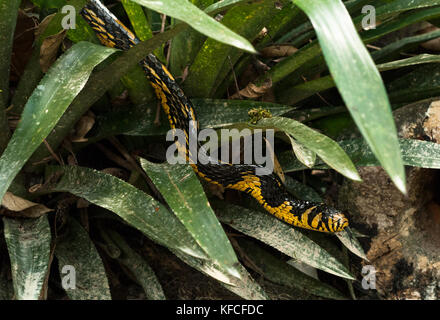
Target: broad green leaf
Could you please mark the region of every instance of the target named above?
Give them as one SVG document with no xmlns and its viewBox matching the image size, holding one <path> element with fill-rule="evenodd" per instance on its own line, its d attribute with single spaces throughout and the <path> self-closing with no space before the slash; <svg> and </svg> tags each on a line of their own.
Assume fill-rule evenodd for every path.
<svg viewBox="0 0 440 320">
<path fill-rule="evenodd" d="M 362 247 L 359 242 L 356 238 L 351 232 L 350 228 L 349 227 L 338 233 L 336 235 L 338 238 L 344 245 L 347 249 L 361 258 L 367 261 L 369 261 Z"/>
<path fill-rule="evenodd" d="M 236 268 L 238 261 L 230 243 L 222 227 L 211 208 L 199 181 L 192 168 L 188 165 L 154 164 L 146 160 L 141 158 L 140 161 L 142 167 L 157 188 L 160 192 L 171 209 L 202 249 L 206 252 L 209 257 L 220 266 L 223 270 L 228 271 L 233 275 L 239 276 Z"/>
<path fill-rule="evenodd" d="M 243 238 L 239 238 L 238 242 L 240 246 L 244 251 L 248 257 L 261 273 L 265 278 L 275 283 L 292 288 L 318 296 L 333 299 L 346 299 L 343 295 L 334 288 L 299 271 L 266 250 L 263 249 L 256 244 Z"/>
<path fill-rule="evenodd" d="M 440 169 L 440 145 L 436 143 L 411 139 L 399 139 L 400 148 L 402 153 L 402 157 L 404 165 L 418 167 L 436 169 Z M 339 142 L 340 146 L 344 149 L 353 161 L 356 166 L 378 166 L 379 164 L 366 142 L 362 139 L 353 139 Z M 291 151 L 282 153 L 278 157 L 278 159 L 285 172 L 289 172 L 307 169 L 306 167 L 294 158 L 294 157 Z M 325 169 L 329 167 L 322 162 L 322 161 L 318 161 L 313 168 Z"/>
<path fill-rule="evenodd" d="M 376 12 L 379 16 L 384 16 L 393 13 L 397 13 L 408 10 L 423 8 L 438 5 L 440 5 L 440 0 L 410 0 L 412 1 L 404 0 L 395 0 L 393 1 L 384 1 L 383 5 L 379 6 Z"/>
<path fill-rule="evenodd" d="M 73 218 L 69 218 L 65 229 L 60 231 L 56 241 L 55 254 L 58 260 L 58 266 L 63 287 L 71 300 L 111 300 L 111 295 L 108 280 L 104 266 L 100 256 L 86 230 Z"/>
<path fill-rule="evenodd" d="M 129 0 L 121 0 L 123 6 L 130 20 L 130 22 L 136 35 L 141 41 L 145 41 L 153 37 L 153 33 L 150 27 L 150 25 L 144 12 L 142 6 Z M 158 47 L 153 53 L 162 61 L 166 60 L 163 54 L 162 47 Z"/>
<path fill-rule="evenodd" d="M 342 278 L 354 279 L 345 266 L 314 242 L 307 237 L 301 232 L 281 221 L 266 213 L 251 210 L 227 203 L 212 200 L 211 203 L 215 209 L 220 221 L 229 225 L 233 228 L 249 236 L 257 239 L 291 257 L 323 271 L 334 274 Z"/>
<path fill-rule="evenodd" d="M 247 0 L 221 0 L 212 4 L 205 9 L 203 10 L 207 13 L 212 14 L 210 15 L 215 14 L 225 11 L 231 7 Z"/>
<path fill-rule="evenodd" d="M 299 143 L 293 138 L 289 135 L 288 136 L 290 140 L 293 151 L 298 160 L 306 166 L 310 168 L 313 167 L 316 160 L 316 153 L 310 150 L 305 147 L 300 143 Z"/>
<path fill-rule="evenodd" d="M 410 58 L 403 59 L 390 62 L 381 64 L 377 66 L 380 71 L 386 71 L 404 67 L 422 64 L 429 63 L 439 63 L 440 61 L 440 55 L 425 54 L 421 54 Z"/>
<path fill-rule="evenodd" d="M 249 52 L 254 53 L 256 52 L 252 45 L 249 41 L 235 33 L 221 24 L 188 1 L 184 0 L 132 0 L 132 1 L 156 11 L 180 20 L 188 24 L 195 29 L 203 34 L 216 40 Z"/>
<path fill-rule="evenodd" d="M 39 300 L 43 286 L 48 272 L 51 246 L 51 233 L 49 223 L 46 215 L 36 219 L 21 219 L 3 218 L 4 228 L 4 234 L 10 258 L 12 270 L 12 274 L 15 298 L 19 300 Z"/>
<path fill-rule="evenodd" d="M 305 147 L 316 153 L 319 157 L 331 167 L 345 176 L 351 179 L 359 181 L 361 180 L 353 164 L 350 159 L 340 146 L 336 142 L 299 122 L 292 119 L 279 117 L 261 119 L 256 126 L 267 129 L 268 128 L 273 128 L 285 132 L 289 134 Z"/>
<path fill-rule="evenodd" d="M 201 258 L 206 258 L 205 254 L 195 242 L 185 229 L 178 219 L 161 204 L 142 191 L 127 183 L 111 175 L 99 172 L 89 168 L 73 166 L 65 166 L 59 167 L 53 166 L 49 168 L 51 172 L 51 177 L 59 177 L 58 181 L 53 182 L 48 185 L 45 192 L 69 192 L 77 196 L 85 199 L 94 204 L 116 213 L 120 217 L 132 226 L 142 232 L 151 239 L 167 247 L 179 250 L 191 255 Z"/>
<path fill-rule="evenodd" d="M 120 255 L 116 258 L 120 263 L 128 269 L 142 287 L 146 295 L 147 299 L 154 300 L 165 300 L 166 298 L 162 288 L 154 272 L 145 259 L 131 248 L 118 233 L 112 230 L 106 230 L 113 242 L 120 250 Z"/>
<path fill-rule="evenodd" d="M 121 2 L 130 20 L 132 26 L 137 37 L 142 41 L 148 40 L 148 39 L 152 38 L 153 34 L 146 17 L 143 11 L 141 6 L 129 0 L 122 0 Z"/>
<path fill-rule="evenodd" d="M 94 67 L 116 51 L 115 50 L 85 42 L 80 42 L 72 47 L 54 63 L 28 100 L 19 123 L 6 149 L 0 159 L 0 199 L 2 199 L 12 181 L 32 154 L 51 131 L 72 101 L 85 85 Z"/>
<path fill-rule="evenodd" d="M 405 174 L 397 138 L 397 133 L 393 119 L 390 104 L 381 77 L 370 55 L 358 35 L 349 15 L 341 1 L 337 0 L 326 0 L 318 2 L 305 0 L 294 0 L 294 3 L 304 10 L 311 20 L 316 32 L 328 66 L 340 92 L 353 118 L 362 134 L 370 146 L 373 152 L 394 183 L 402 192 L 406 193 Z"/>
<path fill-rule="evenodd" d="M 240 279 L 235 278 L 231 278 L 210 261 L 208 260 L 204 260 L 185 255 L 179 252 L 174 252 L 180 259 L 190 266 L 215 279 L 219 280 L 221 285 L 230 291 L 247 300 L 267 300 L 268 298 L 266 294 L 259 284 L 255 281 L 241 264 L 238 266 L 240 277 Z"/>
</svg>

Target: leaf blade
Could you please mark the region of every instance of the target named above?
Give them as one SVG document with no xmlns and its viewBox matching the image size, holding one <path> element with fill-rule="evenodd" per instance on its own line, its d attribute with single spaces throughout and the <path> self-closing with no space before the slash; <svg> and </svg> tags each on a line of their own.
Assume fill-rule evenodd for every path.
<svg viewBox="0 0 440 320">
<path fill-rule="evenodd" d="M 338 0 L 327 0 L 318 2 L 305 0 L 293 0 L 310 18 L 316 32 L 328 66 L 342 96 L 353 118 L 362 134 L 370 146 L 372 150 L 399 190 L 406 194 L 405 173 L 397 138 L 397 133 L 391 111 L 389 100 L 379 73 L 367 50 L 359 37 L 352 21 L 343 3 Z"/>
</svg>

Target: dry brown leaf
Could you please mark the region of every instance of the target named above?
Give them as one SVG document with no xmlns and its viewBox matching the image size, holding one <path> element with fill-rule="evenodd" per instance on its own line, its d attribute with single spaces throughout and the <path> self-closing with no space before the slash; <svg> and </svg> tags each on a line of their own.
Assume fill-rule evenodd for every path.
<svg viewBox="0 0 440 320">
<path fill-rule="evenodd" d="M 21 217 L 34 218 L 39 217 L 49 212 L 53 211 L 53 209 L 50 209 L 43 205 L 36 203 L 30 201 L 14 195 L 10 192 L 6 192 L 2 202 L 2 205 L 9 210 L 14 212 L 14 217 Z"/>
<path fill-rule="evenodd" d="M 440 52 L 440 40 L 439 38 L 435 38 L 435 39 L 422 43 L 421 46 L 422 47 L 429 50 L 437 52 Z M 424 29 L 419 32 L 420 34 L 424 34 L 429 33 L 440 29 L 438 28 L 433 25 L 431 25 Z"/>
<path fill-rule="evenodd" d="M 254 99 L 258 98 L 262 96 L 272 88 L 272 83 L 271 79 L 269 79 L 264 82 L 262 86 L 258 86 L 251 82 L 245 88 L 234 94 L 229 98 L 233 99 L 237 99 L 243 97 Z"/>
<path fill-rule="evenodd" d="M 298 49 L 292 46 L 286 45 L 276 45 L 274 46 L 270 46 L 265 48 L 260 51 L 261 55 L 268 58 L 277 57 L 286 57 L 291 55 L 298 51 Z"/>
<path fill-rule="evenodd" d="M 92 112 L 88 112 L 86 115 L 82 116 L 80 120 L 77 123 L 75 127 L 75 134 L 71 139 L 72 142 L 84 142 L 88 140 L 89 139 L 85 138 L 86 134 L 91 130 L 95 123 L 95 117 Z"/>
<path fill-rule="evenodd" d="M 55 61 L 57 56 L 58 50 L 66 35 L 67 30 L 63 30 L 58 33 L 54 35 L 47 37 L 43 42 L 40 49 L 40 65 L 43 72 L 47 72 L 50 67 Z"/>
</svg>

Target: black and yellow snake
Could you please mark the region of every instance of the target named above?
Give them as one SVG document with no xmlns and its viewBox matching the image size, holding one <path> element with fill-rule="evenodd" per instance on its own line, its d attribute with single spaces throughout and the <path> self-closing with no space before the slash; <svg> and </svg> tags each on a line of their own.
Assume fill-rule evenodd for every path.
<svg viewBox="0 0 440 320">
<path fill-rule="evenodd" d="M 308 202 L 295 199 L 288 193 L 277 175 L 273 173 L 269 175 L 256 175 L 257 165 L 234 165 L 226 163 L 212 164 L 204 164 L 196 163 L 191 164 L 195 172 L 201 177 L 207 181 L 225 188 L 234 189 L 249 194 L 254 198 L 270 213 L 279 219 L 291 225 L 322 232 L 339 232 L 348 226 L 348 219 L 343 213 L 324 204 Z M 167 116 L 172 129 L 182 129 L 188 140 L 190 127 L 190 121 L 198 121 L 192 104 L 165 66 L 151 53 L 146 58 L 140 63 L 155 90 L 157 96 Z M 86 20 L 96 33 L 100 41 L 106 46 L 126 50 L 136 45 L 139 41 L 134 34 L 119 21 L 106 7 L 97 0 L 90 0 L 81 13 Z"/>
</svg>

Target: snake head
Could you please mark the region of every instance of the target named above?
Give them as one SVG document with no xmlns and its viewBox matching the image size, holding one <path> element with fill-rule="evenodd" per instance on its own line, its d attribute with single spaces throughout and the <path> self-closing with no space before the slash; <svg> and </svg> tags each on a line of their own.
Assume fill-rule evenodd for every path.
<svg viewBox="0 0 440 320">
<path fill-rule="evenodd" d="M 348 218 L 345 214 L 338 210 L 333 208 L 326 208 L 323 213 L 323 216 L 326 221 L 325 221 L 328 229 L 333 232 L 340 232 L 344 230 L 349 224 L 349 222 Z"/>
</svg>

